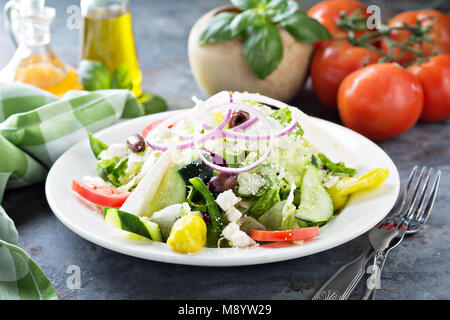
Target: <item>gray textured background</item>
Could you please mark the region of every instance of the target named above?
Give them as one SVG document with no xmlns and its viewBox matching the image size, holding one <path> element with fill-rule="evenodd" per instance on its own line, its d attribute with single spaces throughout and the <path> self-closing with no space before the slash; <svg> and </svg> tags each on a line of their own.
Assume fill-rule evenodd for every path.
<svg viewBox="0 0 450 320">
<path fill-rule="evenodd" d="M 263 265 L 227 268 L 211 268 L 174 265 L 148 261 L 126 256 L 100 247 L 81 238 L 62 225 L 55 217 L 49 208 L 45 198 L 44 184 L 7 192 L 3 203 L 6 210 L 16 224 L 20 234 L 20 244 L 39 264 L 55 286 L 61 299 L 310 299 L 319 287 L 342 265 L 358 255 L 367 241 L 365 235 L 336 248 L 311 256 L 288 261 Z M 392 158 L 398 167 L 402 181 L 415 164 L 432 166 L 441 169 L 443 173 L 441 188 L 433 214 L 423 232 L 404 241 L 388 258 L 378 299 L 450 299 L 450 270 L 449 266 L 450 246 L 449 222 L 450 206 L 449 178 L 450 174 L 450 120 L 432 124 L 420 123 L 398 138 L 379 144 Z M 190 28 L 203 13 L 228 1 L 214 0 L 160 0 L 131 0 L 131 6 L 140 64 L 144 78 L 144 89 L 164 96 L 172 109 L 191 107 L 190 96 L 205 97 L 194 81 L 189 67 L 187 55 L 187 39 Z M 52 44 L 56 52 L 69 63 L 76 66 L 79 58 L 79 35 L 77 30 L 67 30 L 66 23 L 68 6 L 80 2 L 67 0 L 55 0 L 46 2 L 57 9 L 57 17 L 52 26 Z M 338 115 L 324 107 L 316 100 L 308 82 L 306 89 L 292 102 L 301 107 L 306 113 L 339 123 Z M 449 0 L 423 1 L 374 1 L 363 2 L 381 5 L 383 18 L 401 10 L 435 5 L 449 13 Z M 82 273 L 82 288 L 78 290 L 69 290 L 66 285 L 68 265 L 79 265 Z M 5 65 L 13 54 L 14 49 L 3 27 L 0 31 L 0 66 Z M 304 8 L 309 8 L 314 1 L 301 1 Z M 358 298 L 363 289 L 361 285 L 352 298 Z M 6 1 L 0 1 L 2 8 Z"/>
</svg>

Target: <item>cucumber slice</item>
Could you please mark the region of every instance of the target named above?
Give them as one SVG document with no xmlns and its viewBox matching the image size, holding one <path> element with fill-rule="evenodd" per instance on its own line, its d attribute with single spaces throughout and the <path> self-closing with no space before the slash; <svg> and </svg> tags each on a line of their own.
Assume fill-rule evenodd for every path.
<svg viewBox="0 0 450 320">
<path fill-rule="evenodd" d="M 187 188 L 185 182 L 178 172 L 175 168 L 170 168 L 167 172 L 162 181 L 152 200 L 146 209 L 144 215 L 150 218 L 154 213 L 174 204 L 180 204 L 186 201 L 187 192 Z"/>
<path fill-rule="evenodd" d="M 319 169 L 312 165 L 306 169 L 303 177 L 301 187 L 301 196 L 299 209 L 296 214 L 296 218 L 306 222 L 319 223 L 328 221 L 334 213 L 334 207 L 331 198 L 325 188 L 323 187 L 319 173 Z"/>
<path fill-rule="evenodd" d="M 202 180 L 205 184 L 209 182 L 209 181 L 213 175 L 213 170 L 207 166 L 199 159 L 198 159 L 178 169 L 178 172 L 184 180 L 186 184 L 190 184 L 189 181 L 191 178 L 198 177 Z"/>
<path fill-rule="evenodd" d="M 119 229 L 133 233 L 151 240 L 156 241 L 162 242 L 163 240 L 162 234 L 160 228 L 158 224 L 149 220 L 145 217 L 140 217 L 136 215 L 125 212 L 115 208 L 104 207 L 104 219 L 106 224 Z"/>
</svg>

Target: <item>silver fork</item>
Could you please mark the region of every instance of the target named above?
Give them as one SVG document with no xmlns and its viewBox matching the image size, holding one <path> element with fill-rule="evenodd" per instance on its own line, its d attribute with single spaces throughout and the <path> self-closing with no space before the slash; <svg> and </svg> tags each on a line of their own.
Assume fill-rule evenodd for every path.
<svg viewBox="0 0 450 320">
<path fill-rule="evenodd" d="M 362 300 L 374 299 L 376 291 L 386 259 L 390 251 L 399 245 L 406 235 L 414 234 L 421 230 L 427 221 L 431 213 L 437 193 L 440 180 L 441 172 L 439 169 L 435 175 L 433 167 L 426 174 L 426 167 L 423 167 L 418 179 L 413 197 L 413 201 L 407 209 L 405 218 L 399 217 L 386 227 L 398 230 L 398 233 L 386 249 L 376 253 L 374 260 L 372 271 L 376 272 L 375 276 L 371 277 L 366 290 L 363 296 Z M 369 242 L 377 241 L 369 233 Z M 433 181 L 430 190 L 429 185 L 430 181 Z M 421 191 L 418 190 L 422 183 Z M 434 179 L 430 178 L 434 175 Z M 421 181 L 425 179 L 423 183 Z"/>
<path fill-rule="evenodd" d="M 383 251 L 398 234 L 400 230 L 393 230 L 381 227 L 386 225 L 399 224 L 400 219 L 405 219 L 408 211 L 403 211 L 403 208 L 407 202 L 407 197 L 414 177 L 417 171 L 417 165 L 411 172 L 407 183 L 401 196 L 398 200 L 394 208 L 389 215 L 382 220 L 378 225 L 369 231 L 369 235 L 373 240 L 371 243 L 358 258 L 340 268 L 322 287 L 313 298 L 313 300 L 323 300 L 338 299 L 343 300 L 347 299 L 361 279 L 365 272 L 365 266 L 374 252 Z M 417 184 L 413 196 L 408 203 L 408 208 L 411 206 L 417 194 L 418 186 Z"/>
</svg>

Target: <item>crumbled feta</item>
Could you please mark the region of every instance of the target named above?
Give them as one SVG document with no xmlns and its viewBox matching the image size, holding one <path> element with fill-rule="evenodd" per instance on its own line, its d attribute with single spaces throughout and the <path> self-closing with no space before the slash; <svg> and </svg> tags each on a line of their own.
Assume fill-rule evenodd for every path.
<svg viewBox="0 0 450 320">
<path fill-rule="evenodd" d="M 238 190 L 239 194 L 248 195 L 254 195 L 258 193 L 261 187 L 265 185 L 266 184 L 266 180 L 261 176 L 257 174 L 245 172 L 238 175 L 238 177 L 237 182 L 239 186 Z"/>
<path fill-rule="evenodd" d="M 102 151 L 99 156 L 101 160 L 110 159 L 117 157 L 122 158 L 128 155 L 128 149 L 126 145 L 122 143 L 117 143 L 115 144 L 111 144 L 108 149 Z"/>
<path fill-rule="evenodd" d="M 244 232 L 243 231 L 239 231 L 237 232 L 232 234 L 232 236 L 230 240 L 229 241 L 230 245 L 234 247 L 238 247 L 241 248 L 251 246 L 256 244 L 256 242 Z"/>
<path fill-rule="evenodd" d="M 229 240 L 231 238 L 232 234 L 240 230 L 240 226 L 236 223 L 234 222 L 230 222 L 222 231 L 222 236 Z"/>
<path fill-rule="evenodd" d="M 230 245 L 234 247 L 238 247 L 242 248 L 257 244 L 256 243 L 256 242 L 245 233 L 246 232 L 241 231 L 239 225 L 235 222 L 231 222 L 223 229 L 222 233 L 223 237 L 228 240 Z"/>
<path fill-rule="evenodd" d="M 225 211 L 232 207 L 233 207 L 241 200 L 238 196 L 237 198 L 231 189 L 219 194 L 216 199 L 216 203 L 220 206 L 221 209 Z"/>
<path fill-rule="evenodd" d="M 101 177 L 95 176 L 85 176 L 82 178 L 82 182 L 83 182 L 89 186 L 108 186 L 108 183 L 104 181 Z"/>
<path fill-rule="evenodd" d="M 232 222 L 236 222 L 242 215 L 242 213 L 237 209 L 233 206 L 225 211 L 226 216 L 228 220 L 228 221 Z"/>
</svg>

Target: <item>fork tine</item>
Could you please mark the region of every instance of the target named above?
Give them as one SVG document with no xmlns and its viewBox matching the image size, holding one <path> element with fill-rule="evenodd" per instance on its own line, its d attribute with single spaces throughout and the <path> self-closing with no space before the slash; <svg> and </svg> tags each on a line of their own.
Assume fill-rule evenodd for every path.
<svg viewBox="0 0 450 320">
<path fill-rule="evenodd" d="M 406 198 L 408 193 L 414 177 L 418 169 L 418 165 L 414 166 L 409 175 L 409 177 L 401 196 L 398 199 L 395 205 L 394 206 L 393 213 L 388 215 L 381 221 L 376 225 L 379 227 L 381 227 L 387 223 L 392 220 L 393 217 L 397 216 L 401 213 L 404 206 L 406 202 Z"/>
<path fill-rule="evenodd" d="M 411 218 L 415 220 L 418 220 L 419 217 L 422 211 L 423 214 L 423 210 L 422 210 L 424 205 L 427 192 L 426 193 L 428 185 L 428 184 L 432 175 L 435 169 L 431 168 L 427 176 L 421 192 L 422 194 L 419 203 L 414 215 L 413 213 Z"/>
<path fill-rule="evenodd" d="M 389 228 L 393 226 L 397 228 L 401 226 L 406 217 L 408 217 L 413 210 L 417 197 L 417 193 L 421 184 L 426 168 L 427 167 L 422 167 L 419 176 L 415 179 L 414 179 L 417 171 L 415 167 L 410 177 L 411 179 L 408 183 L 406 190 L 407 190 L 404 202 L 401 209 L 407 204 L 406 208 L 404 210 L 400 210 L 395 214 L 386 218 L 383 222 L 383 224 L 389 224 Z M 413 196 L 406 197 L 410 192 L 410 188 Z M 411 186 L 414 180 L 417 180 L 412 189 Z"/>
<path fill-rule="evenodd" d="M 416 205 L 416 201 L 418 197 L 418 192 L 420 188 L 421 183 L 424 176 L 425 170 L 426 172 L 426 167 L 424 166 L 421 171 L 414 189 L 414 194 L 413 192 L 412 198 L 407 209 L 400 215 L 400 217 L 409 219 L 411 218 L 411 214 Z"/>
<path fill-rule="evenodd" d="M 442 171 L 438 170 L 436 177 L 434 181 L 432 190 L 425 210 L 424 211 L 418 218 L 419 222 L 422 218 L 423 220 L 421 221 L 422 225 L 426 223 L 429 217 L 431 212 L 437 195 L 437 191 L 439 187 L 441 172 Z"/>
<path fill-rule="evenodd" d="M 408 193 L 414 177 L 418 169 L 418 168 L 417 164 L 411 171 L 406 185 L 401 196 L 396 204 L 396 205 L 400 203 L 400 206 L 395 214 L 396 216 L 402 210 L 404 205 L 406 201 L 406 198 Z"/>
</svg>

